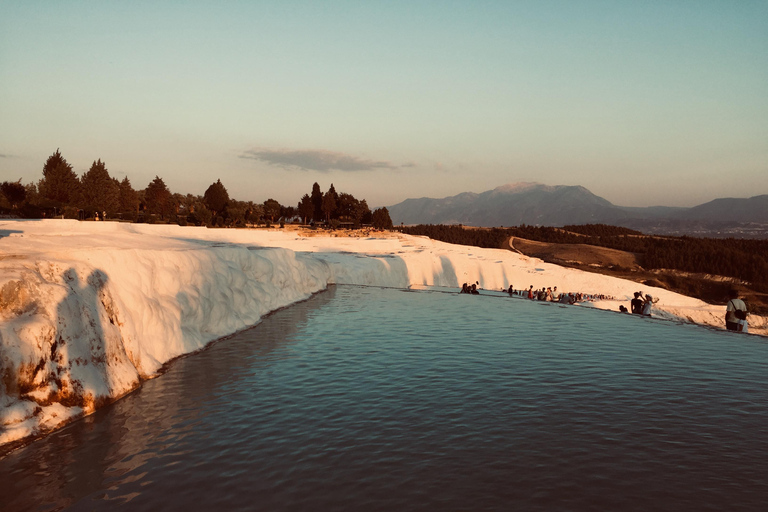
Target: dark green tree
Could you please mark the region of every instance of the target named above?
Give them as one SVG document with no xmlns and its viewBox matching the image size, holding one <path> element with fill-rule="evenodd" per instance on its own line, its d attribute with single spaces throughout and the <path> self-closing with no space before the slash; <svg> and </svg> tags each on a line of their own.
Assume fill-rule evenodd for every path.
<svg viewBox="0 0 768 512">
<path fill-rule="evenodd" d="M 265 216 L 265 212 L 263 204 L 255 204 L 250 201 L 249 206 L 250 212 L 248 218 L 249 222 L 254 224 L 258 224 Z"/>
<path fill-rule="evenodd" d="M 17 182 L 3 182 L 0 186 L 0 190 L 10 204 L 13 209 L 18 208 L 19 205 L 25 201 L 27 194 L 27 190 L 24 185 L 21 184 L 21 179 Z"/>
<path fill-rule="evenodd" d="M 264 216 L 269 218 L 271 222 L 274 222 L 275 218 L 279 218 L 281 209 L 281 206 L 278 201 L 270 198 L 265 201 L 263 206 L 264 208 Z"/>
<path fill-rule="evenodd" d="M 43 172 L 43 177 L 38 184 L 38 190 L 41 197 L 54 206 L 60 207 L 69 205 L 76 206 L 80 199 L 80 182 L 71 165 L 65 160 L 58 149 L 55 153 L 49 157 L 44 165 Z"/>
<path fill-rule="evenodd" d="M 26 193 L 26 200 L 28 204 L 32 204 L 37 205 L 40 199 L 38 191 L 37 186 L 33 181 L 25 185 Z"/>
<path fill-rule="evenodd" d="M 234 200 L 230 200 L 226 205 L 227 219 L 227 224 L 233 226 L 244 225 L 246 221 L 246 217 L 248 213 L 248 206 L 246 202 L 243 202 Z"/>
<path fill-rule="evenodd" d="M 314 209 L 313 218 L 316 221 L 322 221 L 324 217 L 322 208 L 323 200 L 323 194 L 321 191 L 319 184 L 315 182 L 312 187 L 311 198 Z"/>
<path fill-rule="evenodd" d="M 125 213 L 130 212 L 134 213 L 138 211 L 139 203 L 139 197 L 137 192 L 133 188 L 127 176 L 119 183 L 119 211 Z"/>
<path fill-rule="evenodd" d="M 391 229 L 393 226 L 389 213 L 386 207 L 382 207 L 377 209 L 373 211 L 372 218 L 373 222 L 373 226 L 378 229 Z"/>
<path fill-rule="evenodd" d="M 372 224 L 372 213 L 365 199 L 358 202 L 354 211 L 353 218 L 354 218 L 355 226 L 358 227 L 362 224 Z"/>
<path fill-rule="evenodd" d="M 144 197 L 145 204 L 149 213 L 159 214 L 162 220 L 164 215 L 169 214 L 169 201 L 172 194 L 162 179 L 157 176 L 152 180 L 145 190 Z"/>
<path fill-rule="evenodd" d="M 210 185 L 204 194 L 204 202 L 206 206 L 214 215 L 218 215 L 223 212 L 230 200 L 228 193 L 226 189 L 219 179 L 216 182 Z"/>
<path fill-rule="evenodd" d="M 81 177 L 82 191 L 82 207 L 93 211 L 113 213 L 120 209 L 120 188 L 119 183 L 112 179 L 109 174 L 104 163 L 100 160 L 94 161 L 90 169 Z"/>
<path fill-rule="evenodd" d="M 187 218 L 188 223 L 191 223 L 197 225 L 210 225 L 214 217 L 211 212 L 206 207 L 201 196 L 196 196 L 195 199 L 188 203 L 188 208 L 189 212 Z"/>
<path fill-rule="evenodd" d="M 337 198 L 337 206 L 335 214 L 338 219 L 345 220 L 354 220 L 354 213 L 358 203 L 357 199 L 349 193 L 340 193 Z"/>
<path fill-rule="evenodd" d="M 281 206 L 280 217 L 287 221 L 292 219 L 297 216 L 297 209 L 291 206 Z"/>
<path fill-rule="evenodd" d="M 299 216 L 303 219 L 305 225 L 308 221 L 308 220 L 312 218 L 314 213 L 314 206 L 310 197 L 307 193 L 301 199 L 298 205 L 298 212 Z"/>
<path fill-rule="evenodd" d="M 335 190 L 333 189 L 333 185 L 331 185 L 331 189 L 323 196 L 322 211 L 325 216 L 326 221 L 329 222 L 337 207 L 336 196 Z"/>
</svg>

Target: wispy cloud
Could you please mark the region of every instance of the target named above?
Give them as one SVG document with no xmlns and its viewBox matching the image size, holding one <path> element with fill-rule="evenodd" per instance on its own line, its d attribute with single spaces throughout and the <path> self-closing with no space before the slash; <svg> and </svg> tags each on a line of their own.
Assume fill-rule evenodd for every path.
<svg viewBox="0 0 768 512">
<path fill-rule="evenodd" d="M 369 160 L 338 152 L 323 150 L 295 150 L 255 149 L 244 152 L 240 158 L 257 160 L 288 169 L 312 170 L 322 172 L 329 172 L 335 170 L 348 172 L 369 171 L 377 169 L 396 169 L 401 167 L 390 162 Z"/>
</svg>

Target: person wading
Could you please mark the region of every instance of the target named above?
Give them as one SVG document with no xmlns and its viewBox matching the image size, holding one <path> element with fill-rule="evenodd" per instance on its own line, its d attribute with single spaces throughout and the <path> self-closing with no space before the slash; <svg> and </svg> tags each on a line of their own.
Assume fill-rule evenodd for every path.
<svg viewBox="0 0 768 512">
<path fill-rule="evenodd" d="M 747 332 L 747 307 L 743 300 L 738 297 L 738 290 L 732 289 L 729 294 L 730 298 L 727 305 L 725 318 L 726 328 L 727 330 L 743 332 Z"/>
</svg>

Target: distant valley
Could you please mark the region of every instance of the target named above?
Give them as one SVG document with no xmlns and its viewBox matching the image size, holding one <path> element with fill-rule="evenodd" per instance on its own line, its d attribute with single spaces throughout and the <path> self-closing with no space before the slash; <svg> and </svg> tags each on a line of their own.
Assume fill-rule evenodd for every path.
<svg viewBox="0 0 768 512">
<path fill-rule="evenodd" d="M 580 186 L 550 186 L 537 183 L 515 183 L 501 186 L 479 194 L 468 192 L 440 199 L 430 198 L 409 199 L 387 208 L 394 224 L 458 224 L 489 227 L 526 225 L 545 226 L 560 226 L 574 224 L 608 224 L 627 227 L 651 234 L 659 234 L 747 238 L 768 238 L 768 194 L 747 198 L 721 198 L 693 207 L 626 207 L 615 205 Z"/>
</svg>

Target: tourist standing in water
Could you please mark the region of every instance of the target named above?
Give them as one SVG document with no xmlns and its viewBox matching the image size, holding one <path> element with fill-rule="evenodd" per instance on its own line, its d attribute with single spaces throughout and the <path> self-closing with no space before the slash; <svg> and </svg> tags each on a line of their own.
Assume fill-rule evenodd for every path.
<svg viewBox="0 0 768 512">
<path fill-rule="evenodd" d="M 640 297 L 641 293 L 639 292 L 635 292 L 634 297 L 631 301 L 631 314 L 643 314 L 643 301 Z"/>
<path fill-rule="evenodd" d="M 654 300 L 652 296 L 650 294 L 646 294 L 644 303 L 643 304 L 642 315 L 645 316 L 651 316 L 651 312 L 652 306 L 654 303 L 658 301 L 658 299 Z"/>
<path fill-rule="evenodd" d="M 729 292 L 730 299 L 727 305 L 725 320 L 727 330 L 744 332 L 748 332 L 747 317 L 747 307 L 743 300 L 739 298 L 737 290 L 733 289 Z"/>
</svg>

